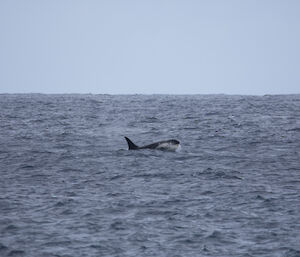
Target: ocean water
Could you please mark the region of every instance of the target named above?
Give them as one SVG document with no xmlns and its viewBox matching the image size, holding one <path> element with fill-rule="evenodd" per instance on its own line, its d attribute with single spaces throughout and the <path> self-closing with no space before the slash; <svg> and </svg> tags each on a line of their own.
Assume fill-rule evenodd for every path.
<svg viewBox="0 0 300 257">
<path fill-rule="evenodd" d="M 73 256 L 156 256 L 160 257 L 233 256 L 249 256 L 292 257 L 300 256 L 300 95 L 272 96 L 243 96 L 209 95 L 185 96 L 159 95 L 147 96 L 141 95 L 121 96 L 99 95 L 8 95 L 2 94 L 0 101 L 0 256 L 28 256 L 32 257 Z M 181 143 L 181 152 L 166 152 L 155 150 L 128 151 L 124 136 L 128 137 L 139 146 L 167 139 L 178 139 Z"/>
</svg>

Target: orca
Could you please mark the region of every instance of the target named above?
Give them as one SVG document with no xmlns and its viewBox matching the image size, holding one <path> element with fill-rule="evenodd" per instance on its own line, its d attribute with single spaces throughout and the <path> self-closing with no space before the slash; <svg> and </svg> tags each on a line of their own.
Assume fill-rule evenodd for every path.
<svg viewBox="0 0 300 257">
<path fill-rule="evenodd" d="M 133 150 L 148 149 L 152 149 L 168 151 L 175 151 L 179 149 L 180 149 L 180 143 L 179 141 L 174 139 L 162 141 L 156 142 L 148 145 L 142 146 L 140 147 L 135 144 L 127 137 L 125 137 L 126 140 L 128 144 L 128 150 Z"/>
</svg>

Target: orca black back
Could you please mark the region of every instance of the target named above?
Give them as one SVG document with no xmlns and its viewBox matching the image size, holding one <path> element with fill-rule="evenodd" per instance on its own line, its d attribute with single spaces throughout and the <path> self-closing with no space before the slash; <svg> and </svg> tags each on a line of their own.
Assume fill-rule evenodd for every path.
<svg viewBox="0 0 300 257">
<path fill-rule="evenodd" d="M 177 140 L 173 139 L 169 140 L 161 141 L 140 147 L 136 145 L 127 137 L 125 137 L 126 140 L 128 144 L 128 150 L 148 149 L 152 149 L 170 151 L 176 151 L 178 147 L 179 147 L 180 150 L 180 142 Z"/>
</svg>

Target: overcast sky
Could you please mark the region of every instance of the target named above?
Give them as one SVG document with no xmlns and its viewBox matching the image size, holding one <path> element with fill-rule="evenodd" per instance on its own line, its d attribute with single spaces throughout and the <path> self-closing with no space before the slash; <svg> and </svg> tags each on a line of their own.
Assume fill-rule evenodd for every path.
<svg viewBox="0 0 300 257">
<path fill-rule="evenodd" d="M 95 93 L 126 94 L 139 93 L 150 94 L 154 93 L 181 94 L 281 94 L 300 93 L 300 0 L 143 0 L 28 0 L 0 0 L 0 93 Z"/>
</svg>

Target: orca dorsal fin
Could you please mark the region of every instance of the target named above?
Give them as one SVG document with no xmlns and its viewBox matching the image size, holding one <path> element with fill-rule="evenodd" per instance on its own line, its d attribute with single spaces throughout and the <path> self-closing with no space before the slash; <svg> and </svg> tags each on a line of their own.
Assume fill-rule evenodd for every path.
<svg viewBox="0 0 300 257">
<path fill-rule="evenodd" d="M 139 148 L 139 147 L 132 142 L 129 138 L 125 137 L 126 140 L 128 144 L 128 150 L 135 150 Z"/>
</svg>

